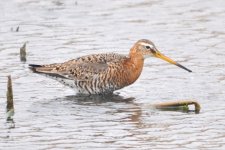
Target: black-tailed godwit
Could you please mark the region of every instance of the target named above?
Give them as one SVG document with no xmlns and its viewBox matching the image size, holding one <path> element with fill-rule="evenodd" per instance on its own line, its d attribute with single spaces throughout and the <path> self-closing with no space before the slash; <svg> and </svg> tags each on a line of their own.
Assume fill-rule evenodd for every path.
<svg viewBox="0 0 225 150">
<path fill-rule="evenodd" d="M 118 90 L 122 88 L 132 84 L 137 80 L 141 73 L 143 68 L 145 58 L 151 57 L 155 57 L 160 58 L 185 70 L 189 72 L 193 72 L 180 64 L 167 57 L 158 51 L 154 44 L 150 40 L 143 39 L 136 42 L 130 50 L 130 52 L 128 56 L 123 55 L 114 53 L 94 54 L 81 57 L 61 63 L 50 64 L 46 65 L 39 65 L 29 64 L 30 68 L 33 72 L 45 75 L 73 88 L 77 89 L 79 93 L 86 94 L 106 94 L 113 93 L 113 91 Z"/>
</svg>

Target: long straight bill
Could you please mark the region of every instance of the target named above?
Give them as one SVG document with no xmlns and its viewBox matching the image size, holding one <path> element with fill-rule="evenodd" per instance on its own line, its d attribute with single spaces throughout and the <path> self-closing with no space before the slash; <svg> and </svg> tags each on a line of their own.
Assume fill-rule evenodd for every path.
<svg viewBox="0 0 225 150">
<path fill-rule="evenodd" d="M 193 72 L 191 70 L 174 61 L 168 57 L 164 55 L 157 51 L 155 54 L 155 57 L 159 58 L 166 61 L 179 67 L 189 72 Z"/>
</svg>

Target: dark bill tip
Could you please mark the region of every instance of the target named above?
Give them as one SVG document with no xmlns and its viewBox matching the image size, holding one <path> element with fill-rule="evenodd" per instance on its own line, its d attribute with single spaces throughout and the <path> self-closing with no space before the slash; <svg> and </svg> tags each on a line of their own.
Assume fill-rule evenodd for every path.
<svg viewBox="0 0 225 150">
<path fill-rule="evenodd" d="M 189 72 L 193 72 L 191 70 L 185 67 L 180 64 L 176 63 L 178 64 L 174 64 L 177 66 Z"/>
</svg>

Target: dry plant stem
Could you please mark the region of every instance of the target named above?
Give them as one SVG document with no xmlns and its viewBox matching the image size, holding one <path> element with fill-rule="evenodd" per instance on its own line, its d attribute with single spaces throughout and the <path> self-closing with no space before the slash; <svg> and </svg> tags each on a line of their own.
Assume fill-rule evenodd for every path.
<svg viewBox="0 0 225 150">
<path fill-rule="evenodd" d="M 14 109 L 13 97 L 12 82 L 10 74 L 8 77 L 7 90 L 7 102 L 6 109 L 7 113 L 10 112 L 10 114 L 13 114 L 7 117 L 11 117 L 13 115 Z"/>
<path fill-rule="evenodd" d="M 197 101 L 191 100 L 184 100 L 180 101 L 182 100 L 179 101 L 165 102 L 157 104 L 156 104 L 153 106 L 157 109 L 161 109 L 173 107 L 186 106 L 191 105 L 195 105 L 195 112 L 199 113 L 201 108 L 199 103 Z"/>
<path fill-rule="evenodd" d="M 26 61 L 26 43 L 24 43 L 24 44 L 20 49 L 20 60 L 24 62 Z"/>
<path fill-rule="evenodd" d="M 19 25 L 16 29 L 16 32 L 19 32 Z"/>
</svg>

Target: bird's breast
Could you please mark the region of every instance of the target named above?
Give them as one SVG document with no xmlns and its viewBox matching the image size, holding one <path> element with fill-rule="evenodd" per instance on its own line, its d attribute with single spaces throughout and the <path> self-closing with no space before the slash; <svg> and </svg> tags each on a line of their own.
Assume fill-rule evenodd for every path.
<svg viewBox="0 0 225 150">
<path fill-rule="evenodd" d="M 115 84 L 120 88 L 122 88 L 131 84 L 135 82 L 139 77 L 142 71 L 143 67 L 143 60 L 138 60 L 126 59 L 128 60 L 124 61 L 120 68 L 116 69 L 113 70 L 111 74 L 113 74 L 114 77 L 113 78 L 114 82 L 118 82 Z"/>
</svg>

